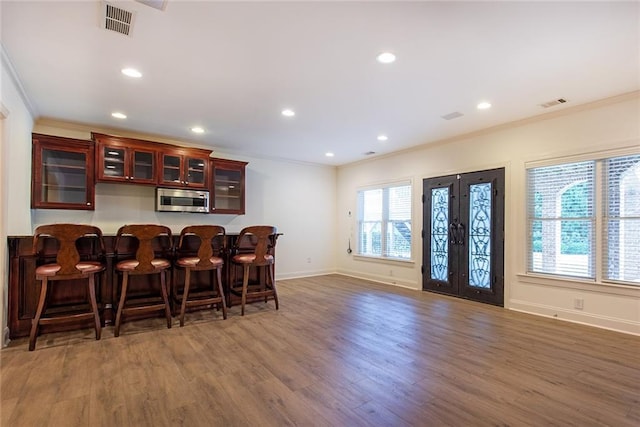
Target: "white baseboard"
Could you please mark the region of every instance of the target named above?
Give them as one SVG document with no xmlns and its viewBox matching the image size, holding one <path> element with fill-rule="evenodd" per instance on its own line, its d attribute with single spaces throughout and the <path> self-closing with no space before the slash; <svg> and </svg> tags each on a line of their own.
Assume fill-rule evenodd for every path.
<svg viewBox="0 0 640 427">
<path fill-rule="evenodd" d="M 573 310 L 540 304 L 536 304 L 526 301 L 510 299 L 507 309 L 532 314 L 585 325 L 640 336 L 640 322 L 635 322 L 617 318 L 613 318 L 583 311 Z"/>
<path fill-rule="evenodd" d="M 380 275 L 372 274 L 364 274 L 359 271 L 339 270 L 336 274 L 341 274 L 347 276 L 371 281 L 384 284 L 396 286 L 413 290 L 420 290 L 419 284 L 414 281 L 404 280 L 399 278 Z"/>
<path fill-rule="evenodd" d="M 276 280 L 282 280 L 309 277 L 319 276 L 331 274 L 335 274 L 337 272 L 334 270 L 312 270 L 308 271 L 303 271 L 286 273 L 282 274 L 280 273 L 276 273 Z"/>
<path fill-rule="evenodd" d="M 10 337 L 10 329 L 7 327 L 6 326 L 3 332 L 2 345 L 3 348 L 8 346 L 9 342 L 11 341 L 9 337 Z"/>
</svg>

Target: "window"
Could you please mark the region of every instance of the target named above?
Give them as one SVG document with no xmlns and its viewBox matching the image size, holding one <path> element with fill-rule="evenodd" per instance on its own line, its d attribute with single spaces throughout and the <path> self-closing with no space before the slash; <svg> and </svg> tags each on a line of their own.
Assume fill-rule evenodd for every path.
<svg viewBox="0 0 640 427">
<path fill-rule="evenodd" d="M 408 260 L 411 259 L 411 184 L 406 182 L 399 184 L 391 184 L 358 191 L 358 243 L 357 254 L 376 257 Z"/>
<path fill-rule="evenodd" d="M 530 168 L 527 172 L 529 246 L 528 271 L 532 272 L 608 281 L 614 281 L 640 285 L 640 155 L 632 155 Z"/>
</svg>

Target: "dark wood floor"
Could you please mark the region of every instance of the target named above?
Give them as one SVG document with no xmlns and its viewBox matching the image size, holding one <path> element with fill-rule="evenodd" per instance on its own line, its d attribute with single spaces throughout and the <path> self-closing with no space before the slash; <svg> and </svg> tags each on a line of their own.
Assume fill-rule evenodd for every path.
<svg viewBox="0 0 640 427">
<path fill-rule="evenodd" d="M 337 275 L 278 282 L 282 308 L 275 312 L 273 302 L 253 304 L 242 318 L 237 307 L 231 308 L 228 320 L 223 321 L 220 312 L 201 311 L 187 316 L 185 327 L 167 330 L 161 318 L 123 324 L 120 338 L 113 338 L 113 327 L 104 328 L 102 341 L 94 341 L 92 330 L 44 335 L 38 339 L 36 351 L 28 353 L 26 339 L 17 340 L 1 351 L 1 426 L 285 426 L 443 426 L 525 425 L 640 426 L 640 337 L 632 336 L 509 311 L 500 308 L 432 294 L 394 288 Z"/>
</svg>

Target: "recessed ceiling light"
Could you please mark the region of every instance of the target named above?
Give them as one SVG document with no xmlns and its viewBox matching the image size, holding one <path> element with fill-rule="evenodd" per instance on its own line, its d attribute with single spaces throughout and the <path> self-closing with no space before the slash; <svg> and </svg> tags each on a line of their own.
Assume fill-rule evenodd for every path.
<svg viewBox="0 0 640 427">
<path fill-rule="evenodd" d="M 195 133 L 201 134 L 205 132 L 205 130 L 201 127 L 195 126 L 197 127 L 192 127 L 191 130 L 194 134 Z"/>
<path fill-rule="evenodd" d="M 377 138 L 378 141 L 386 141 L 388 140 L 388 136 L 386 135 L 379 135 Z"/>
<path fill-rule="evenodd" d="M 112 115 L 112 117 L 119 119 L 126 119 L 127 117 L 126 115 L 120 112 L 114 112 L 110 115 Z"/>
<path fill-rule="evenodd" d="M 388 52 L 380 53 L 377 57 L 377 61 L 381 63 L 386 64 L 392 63 L 396 60 L 396 56 L 392 53 Z"/>
<path fill-rule="evenodd" d="M 487 102 L 481 102 L 477 105 L 477 109 L 484 110 L 484 109 L 488 109 L 492 106 L 491 103 Z"/>
<path fill-rule="evenodd" d="M 121 70 L 122 74 L 123 74 L 129 77 L 138 78 L 142 77 L 142 73 L 139 71 L 133 68 L 125 68 Z"/>
<path fill-rule="evenodd" d="M 329 157 L 334 157 L 334 153 L 332 152 L 328 152 L 324 154 L 326 155 L 324 156 Z"/>
<path fill-rule="evenodd" d="M 283 109 L 281 113 L 282 115 L 287 117 L 291 117 L 295 116 L 295 112 L 293 110 L 289 109 Z"/>
</svg>

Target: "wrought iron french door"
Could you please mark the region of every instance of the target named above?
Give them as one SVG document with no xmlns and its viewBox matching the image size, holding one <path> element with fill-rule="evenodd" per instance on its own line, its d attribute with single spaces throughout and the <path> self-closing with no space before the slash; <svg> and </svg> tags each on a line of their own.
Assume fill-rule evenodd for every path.
<svg viewBox="0 0 640 427">
<path fill-rule="evenodd" d="M 423 183 L 423 290 L 437 292 L 503 306 L 504 295 L 504 168 L 425 179 Z"/>
</svg>

